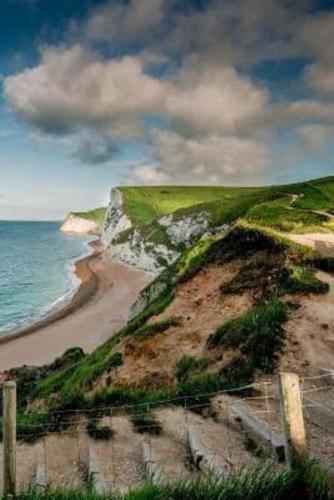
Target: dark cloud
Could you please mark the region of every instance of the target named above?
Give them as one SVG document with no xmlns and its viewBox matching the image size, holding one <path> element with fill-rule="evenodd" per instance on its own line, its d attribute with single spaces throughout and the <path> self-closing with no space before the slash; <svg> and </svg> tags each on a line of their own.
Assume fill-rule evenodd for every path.
<svg viewBox="0 0 334 500">
<path fill-rule="evenodd" d="M 96 165 L 103 164 L 111 160 L 118 151 L 118 147 L 112 141 L 108 140 L 103 140 L 96 138 L 95 139 L 91 138 L 87 139 L 87 138 L 81 140 L 78 145 L 72 153 L 72 157 L 84 164 L 92 165 Z"/>
</svg>

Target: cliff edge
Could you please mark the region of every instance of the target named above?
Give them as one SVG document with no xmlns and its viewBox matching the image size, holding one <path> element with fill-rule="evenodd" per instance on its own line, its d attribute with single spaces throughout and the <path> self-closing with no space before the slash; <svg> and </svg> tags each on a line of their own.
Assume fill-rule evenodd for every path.
<svg viewBox="0 0 334 500">
<path fill-rule="evenodd" d="M 94 210 L 85 212 L 72 212 L 68 214 L 63 223 L 60 229 L 62 233 L 89 234 L 100 234 L 102 230 L 102 227 L 105 215 L 105 208 L 99 208 Z"/>
</svg>

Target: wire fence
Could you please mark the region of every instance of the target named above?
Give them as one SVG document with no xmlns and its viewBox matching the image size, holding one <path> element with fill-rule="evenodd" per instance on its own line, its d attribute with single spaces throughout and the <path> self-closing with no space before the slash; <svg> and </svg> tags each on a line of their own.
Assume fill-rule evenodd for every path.
<svg viewBox="0 0 334 500">
<path fill-rule="evenodd" d="M 70 487 L 94 485 L 98 492 L 124 491 L 144 482 L 149 476 L 158 481 L 170 481 L 209 472 L 219 476 L 225 476 L 242 468 L 257 464 L 265 460 L 283 461 L 285 454 L 285 439 L 280 417 L 282 404 L 277 380 L 272 380 L 214 393 L 182 396 L 154 402 L 119 406 L 105 406 L 89 410 L 68 410 L 49 412 L 46 420 L 44 412 L 29 411 L 25 415 L 26 421 L 23 432 L 19 426 L 17 436 L 19 441 L 16 448 L 18 488 L 26 488 L 29 484 L 43 489 L 47 487 Z M 309 452 L 329 468 L 334 466 L 334 379 L 331 373 L 321 376 L 300 378 L 300 392 Z M 4 466 L 1 452 L 1 467 Z"/>
</svg>

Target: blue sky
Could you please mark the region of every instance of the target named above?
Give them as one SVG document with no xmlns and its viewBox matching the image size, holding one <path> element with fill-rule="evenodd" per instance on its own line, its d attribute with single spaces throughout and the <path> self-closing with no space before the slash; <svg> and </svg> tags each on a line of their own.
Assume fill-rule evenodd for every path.
<svg viewBox="0 0 334 500">
<path fill-rule="evenodd" d="M 98 0 L 1 0 L 0 29 L 3 38 L 0 47 L 0 219 L 61 219 L 67 211 L 86 209 L 107 203 L 111 186 L 118 184 L 150 184 L 175 183 L 248 185 L 289 182 L 334 174 L 334 8 L 331 1 L 311 0 L 186 0 Z"/>
</svg>

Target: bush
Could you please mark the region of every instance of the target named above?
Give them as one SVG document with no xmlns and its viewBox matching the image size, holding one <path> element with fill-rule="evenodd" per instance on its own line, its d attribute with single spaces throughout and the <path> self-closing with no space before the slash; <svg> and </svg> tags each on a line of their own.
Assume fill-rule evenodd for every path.
<svg viewBox="0 0 334 500">
<path fill-rule="evenodd" d="M 190 374 L 196 372 L 205 370 L 213 361 L 209 358 L 195 358 L 189 355 L 185 355 L 177 362 L 176 369 L 176 377 L 180 382 L 187 380 Z"/>
<path fill-rule="evenodd" d="M 267 304 L 256 307 L 246 313 L 242 316 L 226 323 L 222 327 L 218 328 L 214 334 L 209 337 L 208 342 L 208 347 L 211 348 L 221 345 L 225 348 L 238 348 L 247 360 L 243 363 L 249 363 L 254 369 L 260 369 L 267 373 L 272 372 L 278 354 L 282 351 L 284 343 L 284 331 L 282 324 L 288 319 L 288 309 L 286 305 L 276 298 L 272 298 Z"/>
<path fill-rule="evenodd" d="M 325 283 L 316 278 L 313 270 L 307 267 L 294 264 L 288 264 L 285 269 L 286 269 L 286 277 L 281 283 L 281 287 L 282 291 L 289 293 L 310 293 L 323 294 L 328 292 L 329 288 L 328 283 Z"/>
</svg>

